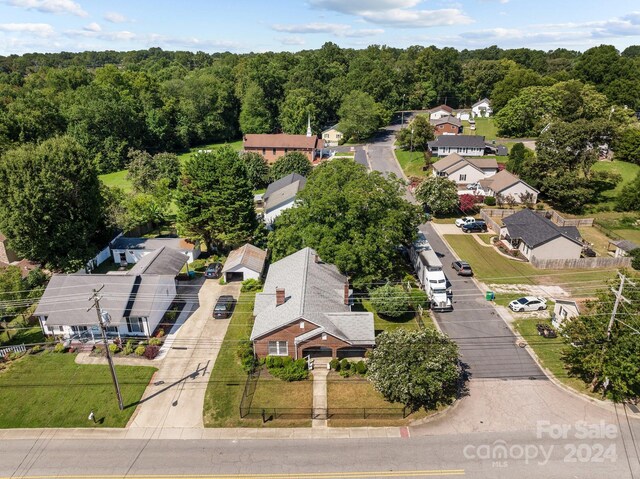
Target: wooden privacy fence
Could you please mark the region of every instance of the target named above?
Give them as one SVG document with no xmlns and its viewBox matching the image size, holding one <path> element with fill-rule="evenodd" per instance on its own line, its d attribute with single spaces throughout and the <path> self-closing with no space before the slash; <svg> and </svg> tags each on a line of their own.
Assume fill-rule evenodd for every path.
<svg viewBox="0 0 640 479">
<path fill-rule="evenodd" d="M 483 209 L 480 213 L 482 218 L 486 223 L 489 229 L 493 230 L 495 233 L 499 234 L 500 230 L 500 226 L 486 211 L 488 210 Z"/>
<path fill-rule="evenodd" d="M 585 269 L 608 268 L 614 268 L 629 267 L 631 264 L 631 257 L 620 257 L 616 258 L 608 257 L 592 257 L 573 259 L 539 259 L 533 256 L 530 261 L 533 266 L 540 269 Z"/>
<path fill-rule="evenodd" d="M 594 224 L 594 218 L 565 218 L 553 210 L 542 210 L 541 213 L 544 213 L 552 222 L 561 227 L 570 226 L 582 227 L 593 226 Z M 502 219 L 520 211 L 520 209 L 494 209 L 486 208 L 481 210 L 481 216 L 494 231 L 499 232 L 499 225 L 492 218 Z"/>
</svg>

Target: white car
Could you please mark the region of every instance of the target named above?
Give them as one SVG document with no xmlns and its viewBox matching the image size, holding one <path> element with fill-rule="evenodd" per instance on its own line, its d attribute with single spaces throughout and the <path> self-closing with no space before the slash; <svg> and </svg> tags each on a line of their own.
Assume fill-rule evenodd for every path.
<svg viewBox="0 0 640 479">
<path fill-rule="evenodd" d="M 467 190 L 479 190 L 481 187 L 479 183 L 471 183 L 466 186 Z"/>
<path fill-rule="evenodd" d="M 455 220 L 455 224 L 457 227 L 461 227 L 468 224 L 473 223 L 477 220 L 476 219 L 472 217 L 462 217 L 464 218 L 459 218 Z"/>
<path fill-rule="evenodd" d="M 531 296 L 527 296 L 515 300 L 509 303 L 509 308 L 514 311 L 518 312 L 533 311 L 545 310 L 547 307 L 547 300 L 543 298 Z"/>
</svg>

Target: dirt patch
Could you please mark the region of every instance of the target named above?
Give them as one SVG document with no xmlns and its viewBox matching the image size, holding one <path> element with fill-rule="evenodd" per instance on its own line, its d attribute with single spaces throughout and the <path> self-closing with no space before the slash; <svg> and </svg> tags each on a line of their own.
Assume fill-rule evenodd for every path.
<svg viewBox="0 0 640 479">
<path fill-rule="evenodd" d="M 489 284 L 491 290 L 497 293 L 512 294 L 521 294 L 525 296 L 539 296 L 556 298 L 571 297 L 570 293 L 562 287 L 558 286 L 531 285 L 523 284 Z"/>
</svg>

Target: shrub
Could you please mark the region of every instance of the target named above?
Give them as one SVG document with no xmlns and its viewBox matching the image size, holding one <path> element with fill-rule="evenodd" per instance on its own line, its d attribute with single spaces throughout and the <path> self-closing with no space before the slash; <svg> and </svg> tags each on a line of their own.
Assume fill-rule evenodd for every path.
<svg viewBox="0 0 640 479">
<path fill-rule="evenodd" d="M 57 343 L 53 349 L 54 352 L 57 353 L 64 353 L 66 350 L 66 348 L 64 344 L 60 342 L 58 343 Z"/>
<path fill-rule="evenodd" d="M 348 370 L 341 370 L 339 373 L 341 377 L 347 378 L 351 376 L 351 372 Z"/>
<path fill-rule="evenodd" d="M 409 294 L 410 296 L 410 301 L 413 308 L 416 309 L 420 306 L 426 308 L 429 300 L 427 295 L 425 291 L 421 290 L 422 289 L 412 288 Z"/>
<path fill-rule="evenodd" d="M 137 346 L 134 352 L 137 356 L 143 356 L 145 353 L 146 347 L 143 345 Z"/>
<path fill-rule="evenodd" d="M 251 278 L 250 279 L 244 280 L 242 283 L 241 292 L 251 292 L 258 291 L 262 289 L 262 282 L 258 280 Z"/>
<path fill-rule="evenodd" d="M 156 336 L 158 338 L 162 338 L 165 334 L 165 332 L 163 328 L 160 328 L 157 333 Z"/>
<path fill-rule="evenodd" d="M 257 365 L 257 362 L 254 353 L 251 341 L 247 340 L 243 340 L 240 344 L 237 351 L 237 355 L 241 363 L 244 370 L 249 373 L 253 371 Z"/>
<path fill-rule="evenodd" d="M 304 380 L 308 378 L 308 373 L 307 364 L 305 359 L 301 359 L 294 361 L 289 357 L 286 366 L 269 369 L 269 372 L 275 377 L 288 382 Z"/>
<path fill-rule="evenodd" d="M 222 276 L 219 280 L 219 284 L 221 285 L 225 285 L 227 284 L 224 278 L 224 276 Z"/>
<path fill-rule="evenodd" d="M 119 347 L 115 344 L 110 344 L 109 347 L 109 351 L 113 354 L 117 353 L 119 349 Z"/>
<path fill-rule="evenodd" d="M 484 204 L 488 206 L 494 206 L 496 205 L 496 201 L 495 197 L 491 196 L 486 196 L 484 199 Z"/>
<path fill-rule="evenodd" d="M 128 344 L 122 349 L 122 354 L 125 355 L 131 355 L 134 351 L 132 345 Z"/>
<path fill-rule="evenodd" d="M 154 346 L 159 346 L 163 343 L 162 342 L 160 339 L 156 338 L 151 338 L 149 341 L 149 345 Z"/>
<path fill-rule="evenodd" d="M 29 350 L 30 355 L 31 354 L 36 354 L 42 351 L 43 349 L 43 347 L 39 345 L 37 345 L 33 347 Z"/>
<path fill-rule="evenodd" d="M 340 369 L 340 360 L 336 358 L 333 358 L 330 362 L 330 366 L 332 370 L 339 371 Z"/>
<path fill-rule="evenodd" d="M 631 264 L 632 268 L 636 270 L 640 270 L 640 248 L 636 248 L 629 253 L 632 258 L 632 260 Z"/>
<path fill-rule="evenodd" d="M 365 362 L 361 360 L 355 364 L 355 366 L 356 372 L 361 375 L 363 375 L 367 373 L 367 366 Z"/>
<path fill-rule="evenodd" d="M 150 360 L 154 359 L 158 354 L 160 350 L 160 347 L 156 345 L 150 345 L 145 348 L 143 353 L 144 357 Z"/>
<path fill-rule="evenodd" d="M 345 358 L 343 358 L 340 362 L 340 370 L 343 371 L 347 371 L 350 369 L 351 365 L 351 363 Z"/>
<path fill-rule="evenodd" d="M 268 369 L 276 368 L 280 368 L 283 367 L 283 357 L 277 356 L 267 356 L 265 362 L 266 365 Z"/>
<path fill-rule="evenodd" d="M 385 285 L 371 290 L 370 294 L 372 307 L 380 314 L 388 317 L 395 318 L 400 317 L 409 310 L 408 296 L 404 289 L 400 286 L 392 286 L 390 283 Z"/>
</svg>

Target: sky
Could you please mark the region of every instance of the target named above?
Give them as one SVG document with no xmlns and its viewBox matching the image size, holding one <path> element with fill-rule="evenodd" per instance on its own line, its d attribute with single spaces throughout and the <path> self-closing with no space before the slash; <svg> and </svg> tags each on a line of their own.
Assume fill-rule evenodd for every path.
<svg viewBox="0 0 640 479">
<path fill-rule="evenodd" d="M 180 2 L 165 0 L 0 0 L 0 55 L 46 52 L 97 50 L 136 50 L 157 47 L 167 50 L 203 51 L 209 53 L 224 51 L 237 52 L 294 51 L 317 48 L 328 40 L 346 48 L 363 48 L 372 44 L 404 48 L 413 45 L 431 45 L 473 49 L 496 45 L 502 48 L 524 47 L 547 50 L 563 47 L 582 51 L 601 44 L 611 44 L 622 50 L 630 45 L 640 44 L 640 0 L 391 0 L 184 0 Z"/>
</svg>

